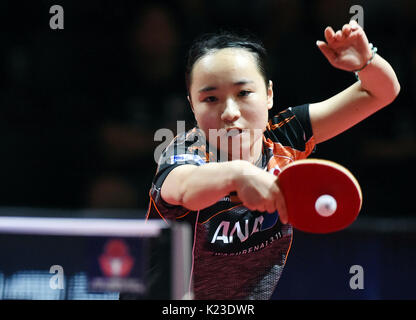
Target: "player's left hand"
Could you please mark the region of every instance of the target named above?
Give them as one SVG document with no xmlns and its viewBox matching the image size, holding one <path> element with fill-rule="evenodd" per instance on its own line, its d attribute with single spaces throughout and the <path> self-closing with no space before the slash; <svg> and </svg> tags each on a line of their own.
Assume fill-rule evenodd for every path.
<svg viewBox="0 0 416 320">
<path fill-rule="evenodd" d="M 330 26 L 325 29 L 324 35 L 327 42 L 317 40 L 317 46 L 328 60 L 333 67 L 348 71 L 354 71 L 363 67 L 371 57 L 372 55 L 371 49 L 368 40 L 364 31 L 361 27 L 355 20 L 351 20 L 349 23 L 344 25 L 342 29 L 335 32 Z"/>
</svg>

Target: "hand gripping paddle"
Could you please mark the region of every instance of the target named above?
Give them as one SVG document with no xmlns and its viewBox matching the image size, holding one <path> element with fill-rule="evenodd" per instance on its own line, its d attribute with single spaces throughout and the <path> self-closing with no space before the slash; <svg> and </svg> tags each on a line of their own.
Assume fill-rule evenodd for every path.
<svg viewBox="0 0 416 320">
<path fill-rule="evenodd" d="M 296 160 L 285 167 L 278 176 L 278 184 L 284 196 L 286 204 L 288 217 L 288 222 L 295 228 L 304 232 L 317 233 L 328 233 L 338 231 L 345 228 L 351 224 L 357 217 L 362 205 L 362 194 L 360 186 L 357 180 L 346 168 L 332 161 L 316 159 Z"/>
</svg>

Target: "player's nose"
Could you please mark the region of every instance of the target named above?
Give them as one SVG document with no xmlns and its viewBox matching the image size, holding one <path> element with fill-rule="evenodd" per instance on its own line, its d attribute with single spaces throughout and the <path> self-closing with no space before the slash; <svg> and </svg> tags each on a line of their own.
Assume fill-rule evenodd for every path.
<svg viewBox="0 0 416 320">
<path fill-rule="evenodd" d="M 225 101 L 225 106 L 223 111 L 221 115 L 221 119 L 225 122 L 235 122 L 241 115 L 238 104 L 231 98 L 230 98 Z"/>
</svg>

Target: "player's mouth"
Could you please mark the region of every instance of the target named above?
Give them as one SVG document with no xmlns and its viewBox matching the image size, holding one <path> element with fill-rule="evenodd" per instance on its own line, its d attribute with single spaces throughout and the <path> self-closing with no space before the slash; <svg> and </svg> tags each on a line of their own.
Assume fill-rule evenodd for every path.
<svg viewBox="0 0 416 320">
<path fill-rule="evenodd" d="M 227 136 L 230 137 L 234 137 L 239 135 L 243 133 L 243 129 L 236 127 L 231 127 L 233 128 L 227 128 L 226 130 L 227 132 Z"/>
</svg>

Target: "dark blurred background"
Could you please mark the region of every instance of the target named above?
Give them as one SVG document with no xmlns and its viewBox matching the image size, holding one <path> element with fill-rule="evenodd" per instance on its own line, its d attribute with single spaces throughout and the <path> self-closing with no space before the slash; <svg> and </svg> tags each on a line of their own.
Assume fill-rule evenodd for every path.
<svg viewBox="0 0 416 320">
<path fill-rule="evenodd" d="M 270 69 L 275 90 L 275 112 L 290 106 L 325 100 L 355 82 L 354 74 L 334 69 L 315 46 L 316 39 L 324 40 L 323 31 L 329 25 L 338 30 L 354 15 L 348 12 L 352 5 L 361 5 L 364 10 L 364 27 L 369 39 L 379 49 L 378 53 L 392 64 L 401 84 L 401 94 L 392 104 L 343 134 L 318 146 L 314 157 L 336 161 L 350 169 L 361 183 L 364 199 L 362 214 L 367 217 L 411 217 L 415 212 L 414 192 L 416 148 L 416 48 L 415 33 L 416 2 L 412 0 L 389 1 L 385 0 L 358 1 L 330 0 L 261 0 L 255 1 L 223 0 L 129 1 L 102 0 L 78 1 L 0 1 L 0 139 L 2 147 L 0 161 L 0 206 L 69 209 L 91 208 L 147 209 L 148 193 L 156 167 L 153 154 L 160 141 L 153 141 L 156 129 L 169 128 L 176 132 L 176 120 L 185 120 L 187 129 L 195 124 L 187 102 L 184 80 L 185 53 L 192 40 L 201 33 L 226 28 L 252 31 L 263 40 L 270 54 Z M 60 4 L 64 10 L 64 30 L 52 30 L 49 25 L 51 5 Z"/>
</svg>

